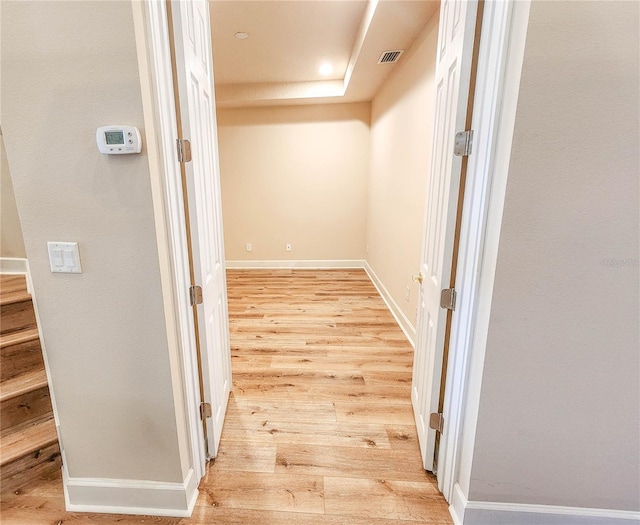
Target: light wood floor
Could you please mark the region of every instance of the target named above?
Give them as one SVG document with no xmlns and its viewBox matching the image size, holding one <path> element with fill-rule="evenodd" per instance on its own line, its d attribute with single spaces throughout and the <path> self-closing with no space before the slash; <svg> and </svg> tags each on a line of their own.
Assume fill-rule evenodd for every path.
<svg viewBox="0 0 640 525">
<path fill-rule="evenodd" d="M 230 400 L 218 457 L 209 468 L 193 516 L 189 519 L 162 518 L 66 513 L 59 476 L 44 481 L 3 502 L 1 524 L 39 525 L 82 524 L 178 524 L 317 525 L 388 525 L 402 523 L 451 524 L 446 502 L 439 493 L 434 478 L 422 469 L 410 399 L 412 349 L 363 270 L 228 270 L 228 285 L 234 391 Z"/>
</svg>

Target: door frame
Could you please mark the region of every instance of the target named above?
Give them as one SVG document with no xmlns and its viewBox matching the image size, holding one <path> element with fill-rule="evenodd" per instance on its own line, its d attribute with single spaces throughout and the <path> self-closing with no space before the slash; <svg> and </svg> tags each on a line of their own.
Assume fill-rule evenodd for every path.
<svg viewBox="0 0 640 525">
<path fill-rule="evenodd" d="M 438 482 L 456 522 L 462 523 L 468 493 L 491 304 L 515 116 L 531 0 L 484 1 L 483 25 L 481 34 L 473 118 L 474 152 L 469 158 L 457 273 L 458 304 L 452 321 L 449 364 L 447 369 L 444 412 L 445 426 L 439 452 Z M 153 0 L 132 0 L 136 38 L 138 42 L 140 67 L 147 142 L 163 289 L 168 333 L 174 336 L 169 342 L 180 358 L 171 362 L 175 383 L 181 385 L 185 408 L 192 465 L 200 480 L 205 473 L 204 438 L 198 414 L 200 400 L 193 316 L 188 300 L 189 272 L 182 189 L 175 147 L 177 125 L 169 47 L 170 43 L 165 2 Z"/>
<path fill-rule="evenodd" d="M 474 132 L 473 151 L 468 160 L 455 288 L 458 292 L 458 300 L 452 320 L 443 414 L 445 425 L 438 454 L 438 485 L 450 506 L 450 511 L 456 523 L 462 523 L 468 496 L 489 322 L 509 164 L 531 0 L 483 1 L 482 24 L 471 128 Z"/>
<path fill-rule="evenodd" d="M 187 221 L 180 163 L 177 155 L 176 140 L 178 136 L 178 126 L 171 55 L 171 39 L 167 6 L 163 0 L 132 0 L 135 35 L 137 43 L 147 150 L 152 184 L 152 196 L 157 236 L 165 314 L 170 352 L 176 357 L 170 363 L 176 399 L 182 399 L 183 407 L 176 406 L 178 435 L 185 430 L 188 444 L 188 457 L 198 483 L 206 474 L 206 442 L 203 426 L 199 416 L 201 393 L 194 315 L 189 296 L 191 281 Z"/>
</svg>

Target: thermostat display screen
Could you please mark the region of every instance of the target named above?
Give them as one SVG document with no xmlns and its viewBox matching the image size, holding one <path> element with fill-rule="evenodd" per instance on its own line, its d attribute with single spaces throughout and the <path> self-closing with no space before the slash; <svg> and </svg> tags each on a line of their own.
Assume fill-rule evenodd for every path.
<svg viewBox="0 0 640 525">
<path fill-rule="evenodd" d="M 105 141 L 107 145 L 121 145 L 125 144 L 124 133 L 121 131 L 106 131 L 105 134 Z"/>
</svg>

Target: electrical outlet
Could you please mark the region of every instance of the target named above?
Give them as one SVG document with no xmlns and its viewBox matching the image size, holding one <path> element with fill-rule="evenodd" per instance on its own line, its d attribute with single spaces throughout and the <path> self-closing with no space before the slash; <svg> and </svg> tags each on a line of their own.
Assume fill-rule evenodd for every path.
<svg viewBox="0 0 640 525">
<path fill-rule="evenodd" d="M 408 302 L 410 301 L 410 296 L 411 290 L 409 286 L 406 286 L 405 300 Z"/>
<path fill-rule="evenodd" d="M 247 243 L 246 246 L 246 250 L 247 252 L 251 252 L 252 250 L 252 245 L 251 243 Z"/>
<path fill-rule="evenodd" d="M 292 244 L 288 243 L 286 245 L 286 252 L 291 252 L 292 250 Z"/>
</svg>

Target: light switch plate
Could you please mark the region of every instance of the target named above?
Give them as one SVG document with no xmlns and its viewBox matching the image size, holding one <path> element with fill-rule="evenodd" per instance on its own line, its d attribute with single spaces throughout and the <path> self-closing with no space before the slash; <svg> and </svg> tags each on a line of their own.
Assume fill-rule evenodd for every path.
<svg viewBox="0 0 640 525">
<path fill-rule="evenodd" d="M 79 251 L 77 242 L 47 242 L 50 266 L 51 272 L 56 273 L 82 273 Z"/>
</svg>

